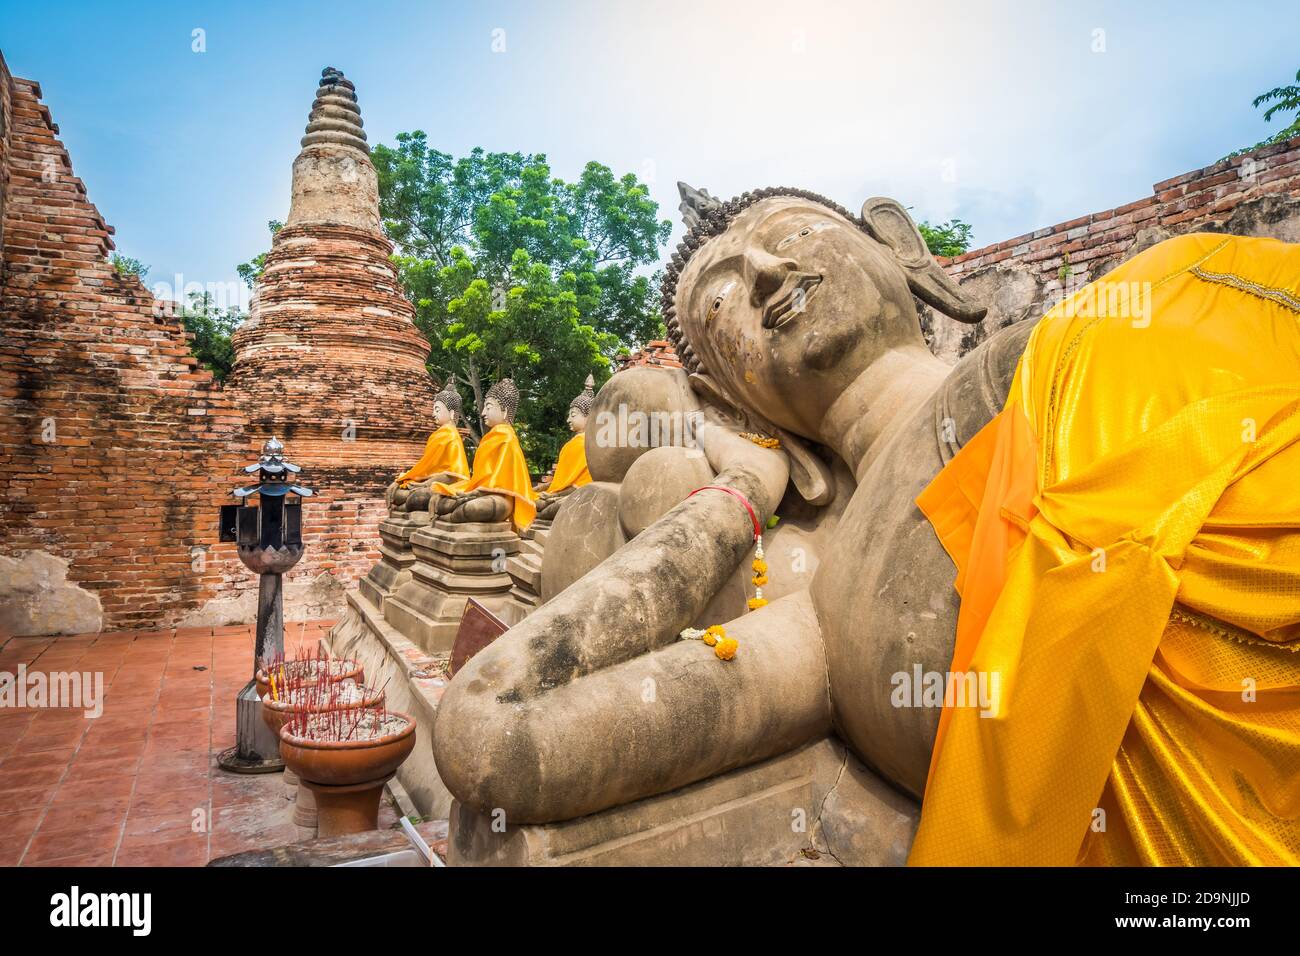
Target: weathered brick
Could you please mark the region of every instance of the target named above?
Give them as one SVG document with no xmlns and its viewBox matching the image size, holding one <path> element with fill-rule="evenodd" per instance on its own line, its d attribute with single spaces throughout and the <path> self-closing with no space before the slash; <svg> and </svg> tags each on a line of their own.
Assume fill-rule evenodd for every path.
<svg viewBox="0 0 1300 956">
<path fill-rule="evenodd" d="M 287 438 L 291 457 L 305 465 L 304 480 L 321 492 L 307 503 L 305 557 L 289 576 L 290 583 L 330 573 L 346 587 L 376 561 L 383 486 L 394 473 L 417 459 L 427 433 L 432 384 L 423 368 L 423 352 L 407 365 L 421 374 L 414 384 L 392 375 L 391 340 L 405 335 L 413 355 L 423 343 L 409 323 L 410 310 L 387 258 L 392 249 L 381 235 L 353 235 L 343 228 L 315 236 L 324 266 L 297 270 L 292 284 L 264 291 L 264 301 L 285 306 L 285 323 L 314 326 L 315 362 L 279 365 L 304 385 L 295 419 L 276 390 L 283 377 L 262 361 L 246 381 L 258 381 L 260 390 L 219 386 L 188 352 L 190 339 L 169 304 L 158 304 L 136 278 L 119 276 L 107 261 L 113 231 L 86 196 L 33 82 L 10 77 L 0 58 L 0 163 L 3 278 L 0 289 L 0 547 L 6 554 L 39 548 L 70 560 L 69 579 L 99 593 L 107 629 L 174 627 L 212 598 L 257 589 L 230 545 L 216 543 L 217 507 L 243 478 L 236 469 L 252 460 L 266 436 L 286 425 L 304 434 L 347 416 L 358 423 L 358 443 Z M 42 181 L 48 155 L 61 172 L 55 182 Z M 191 548 L 205 548 L 205 566 L 193 567 Z M 41 438 L 46 418 L 55 422 L 55 441 Z M 366 395 L 365 402 L 348 404 L 352 395 Z"/>
</svg>

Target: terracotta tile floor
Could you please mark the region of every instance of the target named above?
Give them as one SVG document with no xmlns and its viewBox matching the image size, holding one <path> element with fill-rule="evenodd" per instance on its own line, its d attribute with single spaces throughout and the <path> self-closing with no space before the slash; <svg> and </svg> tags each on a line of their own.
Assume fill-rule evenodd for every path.
<svg viewBox="0 0 1300 956">
<path fill-rule="evenodd" d="M 0 638 L 0 671 L 15 674 L 20 663 L 31 672 L 103 672 L 104 680 L 103 714 L 88 720 L 81 709 L 0 708 L 0 866 L 131 866 L 200 865 L 226 854 L 289 843 L 299 838 L 281 774 L 235 775 L 218 769 L 215 755 L 234 744 L 235 696 L 249 678 L 253 651 L 252 625 L 153 632 L 126 632 L 51 638 Z M 288 649 L 318 640 L 333 621 L 286 624 Z M 381 826 L 393 824 L 394 813 L 387 808 Z"/>
</svg>

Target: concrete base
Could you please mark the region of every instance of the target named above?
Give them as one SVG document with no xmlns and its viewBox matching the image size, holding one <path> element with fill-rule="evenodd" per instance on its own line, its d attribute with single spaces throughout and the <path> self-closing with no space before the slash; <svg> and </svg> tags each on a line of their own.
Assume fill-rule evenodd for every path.
<svg viewBox="0 0 1300 956">
<path fill-rule="evenodd" d="M 919 816 L 919 804 L 891 788 L 853 757 L 836 738 L 825 738 L 790 753 L 661 795 L 563 823 L 516 826 L 453 803 L 449 820 L 449 865 L 521 865 L 540 866 L 605 865 L 746 866 L 791 864 L 812 856 L 847 865 L 904 865 Z"/>
<path fill-rule="evenodd" d="M 410 577 L 382 602 L 382 612 L 386 621 L 428 653 L 450 651 L 468 598 L 473 597 L 499 618 L 504 614 L 513 582 L 506 570 L 508 559 L 519 552 L 520 540 L 510 523 L 452 523 L 439 520 L 412 533 L 409 539 L 415 560 L 410 569 Z"/>
<path fill-rule="evenodd" d="M 418 812 L 426 818 L 443 818 L 448 814 L 452 798 L 439 777 L 432 753 L 433 725 L 437 707 L 448 681 L 440 677 L 448 655 L 429 655 L 389 624 L 377 606 L 357 589 L 347 594 L 348 609 L 344 617 L 324 640 L 331 655 L 355 659 L 363 665 L 368 685 L 385 687 L 387 708 L 411 715 L 415 719 L 417 740 L 414 750 L 398 769 L 397 776 Z"/>
<path fill-rule="evenodd" d="M 522 620 L 540 604 L 542 563 L 546 542 L 550 533 L 551 521 L 536 521 L 522 533 L 519 552 L 507 561 L 506 570 L 513 582 L 502 618 L 510 627 Z"/>
<path fill-rule="evenodd" d="M 409 515 L 391 516 L 379 524 L 381 559 L 359 583 L 360 589 L 371 602 L 382 609 L 384 601 L 410 579 L 412 567 L 417 560 L 410 544 L 410 536 L 421 528 L 429 525 L 429 512 L 417 512 Z"/>
<path fill-rule="evenodd" d="M 214 859 L 206 865 L 212 867 L 316 867 L 348 864 L 409 850 L 412 845 L 402 830 L 386 829 L 338 837 L 317 839 L 308 842 L 243 852 Z M 440 859 L 445 859 L 446 821 L 440 820 L 417 824 L 416 829 Z"/>
</svg>

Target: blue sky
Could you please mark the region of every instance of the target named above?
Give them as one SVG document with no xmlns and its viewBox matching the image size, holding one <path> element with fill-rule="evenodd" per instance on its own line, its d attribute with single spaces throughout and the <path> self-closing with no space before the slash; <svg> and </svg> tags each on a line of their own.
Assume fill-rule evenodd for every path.
<svg viewBox="0 0 1300 956">
<path fill-rule="evenodd" d="M 355 81 L 370 142 L 391 142 L 398 131 L 422 128 L 436 147 L 459 156 L 474 147 L 547 153 L 555 175 L 572 179 L 590 158 L 648 180 L 665 216 L 675 220 L 678 178 L 725 196 L 765 185 L 803 186 L 855 208 L 870 195 L 892 195 L 932 222 L 958 216 L 973 224 L 978 245 L 1146 196 L 1154 182 L 1211 162 L 1278 129 L 1249 105 L 1254 94 L 1292 80 L 1299 65 L 1300 3 L 870 3 L 752 0 L 459 2 L 70 3 L 0 0 L 0 45 L 14 74 L 38 80 L 91 197 L 117 230 L 118 250 L 151 266 L 149 281 L 229 282 L 237 265 L 268 246 L 265 222 L 287 213 L 290 171 L 321 67 L 335 65 Z M 191 51 L 195 29 L 203 29 L 207 52 Z"/>
</svg>

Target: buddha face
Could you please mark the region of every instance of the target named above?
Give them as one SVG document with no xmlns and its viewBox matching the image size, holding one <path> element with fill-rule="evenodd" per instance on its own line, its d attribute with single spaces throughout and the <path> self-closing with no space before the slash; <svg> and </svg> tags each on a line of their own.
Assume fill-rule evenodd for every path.
<svg viewBox="0 0 1300 956">
<path fill-rule="evenodd" d="M 453 420 L 452 414 L 445 404 L 440 401 L 435 401 L 433 405 L 433 416 L 435 424 L 439 427 Z"/>
<path fill-rule="evenodd" d="M 585 431 L 588 416 L 575 406 L 571 406 L 568 412 L 567 422 L 570 429 L 575 434 Z"/>
<path fill-rule="evenodd" d="M 754 204 L 736 217 L 724 233 L 707 241 L 690 259 L 678 283 L 678 319 L 687 338 L 708 372 L 730 398 L 789 431 L 821 441 L 820 424 L 833 401 L 884 351 L 902 344 L 924 344 L 907 279 L 890 250 L 835 212 L 815 202 L 791 197 L 773 197 Z"/>
<path fill-rule="evenodd" d="M 487 400 L 484 405 L 482 413 L 482 419 L 485 425 L 489 429 L 506 422 L 507 418 L 505 411 L 496 399 L 492 398 Z"/>
</svg>

